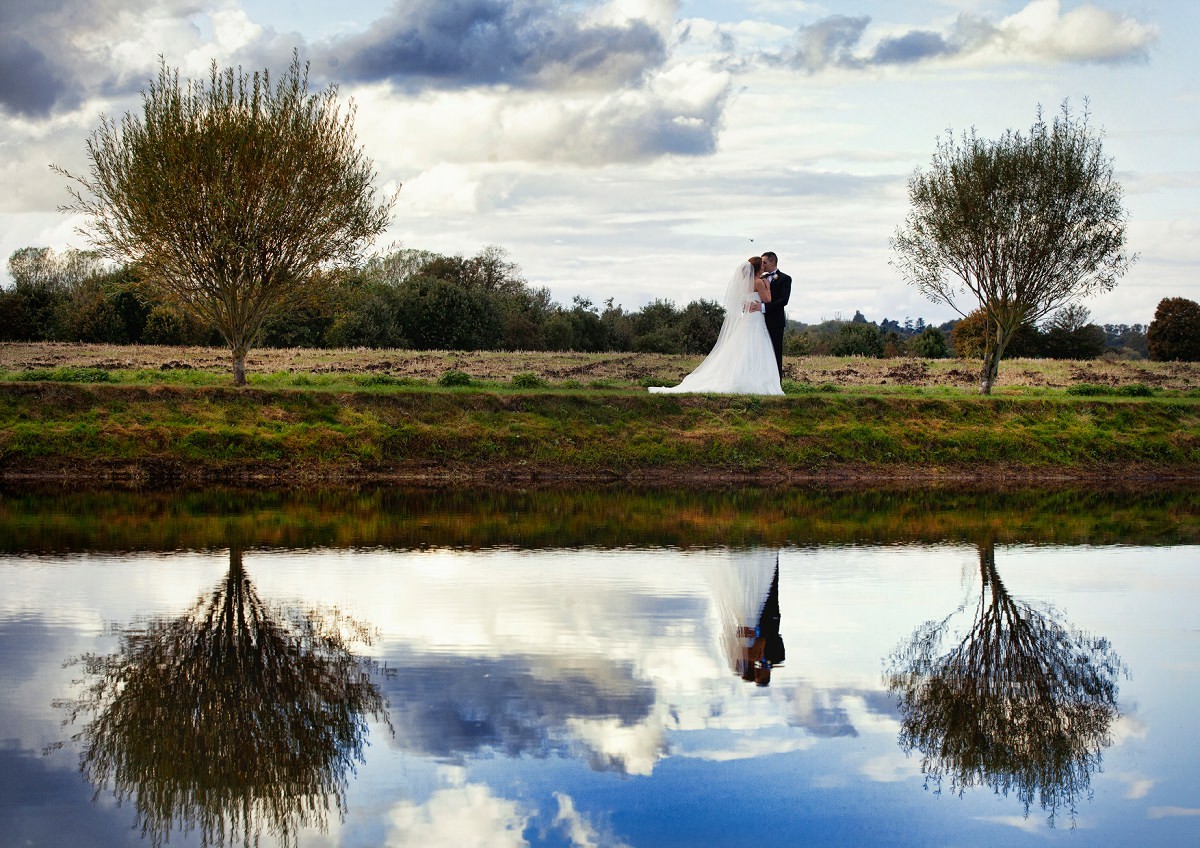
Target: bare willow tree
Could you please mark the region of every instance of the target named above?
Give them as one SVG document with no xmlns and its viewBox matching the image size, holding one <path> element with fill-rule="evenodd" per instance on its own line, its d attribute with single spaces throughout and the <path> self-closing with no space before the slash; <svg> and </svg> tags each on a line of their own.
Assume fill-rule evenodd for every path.
<svg viewBox="0 0 1200 848">
<path fill-rule="evenodd" d="M 1031 324 L 1079 298 L 1112 289 L 1136 257 L 1125 251 L 1126 218 L 1120 185 L 1114 178 L 1112 160 L 1104 155 L 1101 135 L 1090 128 L 1086 103 L 1083 115 L 1078 118 L 1064 102 L 1060 115 L 1047 124 L 1040 106 L 1028 136 L 1010 130 L 994 141 L 979 138 L 973 129 L 956 140 L 951 131 L 939 141 L 928 172 L 917 169 L 909 180 L 910 212 L 890 243 L 896 255 L 892 263 L 909 283 L 934 303 L 945 303 L 963 316 L 982 309 L 988 326 L 979 385 L 982 395 L 991 392 L 1006 345 L 1022 325 Z"/>
<path fill-rule="evenodd" d="M 304 295 L 320 270 L 359 263 L 363 249 L 387 228 L 395 196 L 376 202 L 373 164 L 355 143 L 353 103 L 344 113 L 338 107 L 336 86 L 310 95 L 307 69 L 294 53 L 292 64 L 274 86 L 269 70 L 248 75 L 240 68 L 219 70 L 214 61 L 208 81 L 180 82 L 179 72 L 161 62 L 158 76 L 143 93 L 142 116 L 126 113 L 119 123 L 105 116 L 86 144 L 90 170 L 85 177 L 51 166 L 76 184 L 68 187 L 75 201 L 62 211 L 86 214 L 88 222 L 81 230 L 105 256 L 139 264 L 150 282 L 201 320 L 215 327 L 231 349 L 234 384 L 245 384 L 245 357 L 266 317 L 283 302 Z"/>
</svg>

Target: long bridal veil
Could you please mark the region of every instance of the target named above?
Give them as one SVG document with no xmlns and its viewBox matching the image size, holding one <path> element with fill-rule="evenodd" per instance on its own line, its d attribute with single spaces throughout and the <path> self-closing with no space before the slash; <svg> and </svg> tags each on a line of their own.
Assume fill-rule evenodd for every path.
<svg viewBox="0 0 1200 848">
<path fill-rule="evenodd" d="M 742 262 L 734 271 L 727 285 L 723 301 L 725 316 L 715 344 L 705 360 L 676 386 L 668 387 L 656 386 L 648 388 L 651 393 L 724 393 L 782 395 L 777 365 L 762 311 L 748 311 L 748 304 L 761 301 L 754 288 L 754 267 L 748 262 Z"/>
</svg>

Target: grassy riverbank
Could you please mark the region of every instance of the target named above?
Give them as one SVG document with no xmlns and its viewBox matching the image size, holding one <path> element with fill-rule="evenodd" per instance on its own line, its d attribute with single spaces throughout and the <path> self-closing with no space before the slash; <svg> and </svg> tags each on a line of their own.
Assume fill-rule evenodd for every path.
<svg viewBox="0 0 1200 848">
<path fill-rule="evenodd" d="M 284 483 L 409 482 L 621 479 L 702 484 L 741 480 L 778 484 L 813 479 L 1066 479 L 1151 477 L 1200 478 L 1200 398 L 1179 391 L 1168 397 L 1076 396 L 1063 391 L 983 398 L 961 391 L 826 391 L 814 387 L 783 398 L 650 395 L 637 388 L 586 388 L 408 385 L 385 382 L 348 389 L 313 386 L 232 388 L 223 386 L 24 380 L 0 381 L 0 478 L 6 480 L 251 481 Z"/>
</svg>

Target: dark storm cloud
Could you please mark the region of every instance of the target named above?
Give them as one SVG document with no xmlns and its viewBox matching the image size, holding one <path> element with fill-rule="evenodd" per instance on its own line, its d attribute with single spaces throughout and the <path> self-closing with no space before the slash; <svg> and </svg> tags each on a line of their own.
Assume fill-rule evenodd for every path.
<svg viewBox="0 0 1200 848">
<path fill-rule="evenodd" d="M 43 52 L 19 35 L 10 32 L 0 34 L 0 107 L 11 113 L 31 117 L 40 117 L 48 115 L 56 105 L 68 97 L 68 85 L 62 69 L 54 65 Z"/>
<path fill-rule="evenodd" d="M 193 0 L 3 0 L 0 4 L 0 112 L 38 118 L 74 108 L 92 94 L 120 94 L 138 90 L 148 75 L 118 67 L 109 54 L 108 45 L 95 36 L 113 26 L 120 12 L 136 18 L 151 10 L 160 15 L 187 16 L 200 8 Z M 81 50 L 76 38 L 83 35 L 94 44 L 89 52 Z M 152 67 L 156 51 L 150 46 L 145 67 Z"/>
<path fill-rule="evenodd" d="M 913 31 L 899 37 L 883 39 L 873 52 L 870 63 L 884 65 L 909 64 L 936 57 L 951 55 L 959 51 L 948 43 L 943 36 L 937 33 L 924 31 Z"/>
<path fill-rule="evenodd" d="M 74 86 L 74 74 L 61 56 L 62 48 L 55 49 L 53 39 L 54 21 L 63 14 L 65 3 L 61 0 L 48 0 L 44 4 L 32 0 L 4 0 L 0 5 L 0 111 L 27 117 L 43 117 L 49 115 L 56 106 L 63 103 L 74 105 L 79 99 Z"/>
<path fill-rule="evenodd" d="M 663 64 L 667 50 L 659 33 L 643 21 L 630 21 L 620 25 L 587 25 L 558 5 L 522 0 L 418 0 L 396 4 L 389 15 L 375 22 L 367 32 L 335 41 L 317 50 L 313 66 L 329 66 L 332 75 L 346 82 L 390 81 L 402 87 L 482 85 L 505 85 L 536 88 L 555 88 L 582 85 L 623 85 L 639 80 L 646 71 Z"/>
</svg>

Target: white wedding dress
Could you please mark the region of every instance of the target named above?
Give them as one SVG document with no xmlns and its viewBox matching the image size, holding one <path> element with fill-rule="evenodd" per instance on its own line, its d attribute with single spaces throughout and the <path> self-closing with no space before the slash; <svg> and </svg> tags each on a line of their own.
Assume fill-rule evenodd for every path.
<svg viewBox="0 0 1200 848">
<path fill-rule="evenodd" d="M 753 266 L 744 261 L 734 272 L 726 291 L 725 302 L 726 315 L 716 343 L 704 361 L 677 385 L 669 387 L 657 386 L 648 387 L 650 393 L 705 393 L 783 395 L 777 364 L 762 310 L 749 311 L 749 303 L 762 301 L 754 289 Z"/>
</svg>

